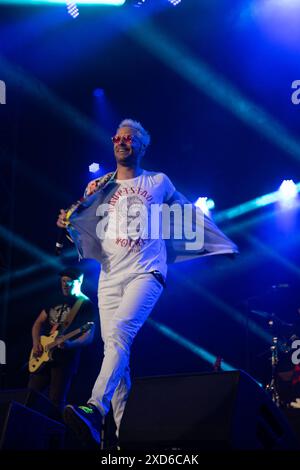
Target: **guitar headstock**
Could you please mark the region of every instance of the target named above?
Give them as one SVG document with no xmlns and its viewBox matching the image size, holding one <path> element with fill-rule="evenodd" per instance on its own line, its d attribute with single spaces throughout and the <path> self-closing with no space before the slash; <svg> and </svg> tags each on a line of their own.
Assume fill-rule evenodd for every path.
<svg viewBox="0 0 300 470">
<path fill-rule="evenodd" d="M 82 333 L 89 331 L 94 326 L 94 322 L 88 322 L 81 327 L 81 332 L 84 332 Z"/>
</svg>

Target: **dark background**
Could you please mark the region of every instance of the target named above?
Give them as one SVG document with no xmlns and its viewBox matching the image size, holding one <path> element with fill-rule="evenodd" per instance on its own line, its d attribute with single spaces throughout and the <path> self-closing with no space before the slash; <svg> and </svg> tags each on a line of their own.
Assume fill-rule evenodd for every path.
<svg viewBox="0 0 300 470">
<path fill-rule="evenodd" d="M 2 367 L 2 386 L 25 386 L 27 377 L 25 364 L 31 347 L 31 325 L 45 302 L 59 286 L 58 272 L 62 263 L 77 263 L 76 254 L 69 245 L 60 261 L 53 256 L 57 232 L 55 223 L 60 207 L 66 207 L 80 196 L 91 176 L 88 171 L 89 163 L 100 162 L 102 174 L 115 168 L 110 139 L 121 119 L 129 117 L 139 120 L 151 134 L 152 142 L 144 161 L 145 169 L 165 171 L 180 191 L 193 201 L 200 196 L 211 196 L 216 204 L 215 215 L 257 197 L 277 190 L 283 178 L 299 181 L 300 140 L 298 143 L 300 107 L 291 103 L 292 82 L 299 78 L 300 29 L 297 24 L 300 16 L 288 5 L 266 9 L 267 1 L 184 0 L 175 8 L 165 0 L 148 0 L 142 9 L 128 5 L 121 7 L 79 7 L 80 15 L 75 21 L 67 14 L 64 6 L 24 7 L 0 6 L 0 79 L 7 83 L 7 104 L 0 107 L 1 130 L 0 160 L 1 335 L 7 346 L 7 365 Z M 196 352 L 179 342 L 182 338 L 212 354 L 212 360 L 220 354 L 231 367 L 244 369 L 264 384 L 270 379 L 269 339 L 260 335 L 261 331 L 268 333 L 267 319 L 252 313 L 253 309 L 274 313 L 283 321 L 294 323 L 299 300 L 299 207 L 283 210 L 274 204 L 219 225 L 239 245 L 240 255 L 234 262 L 226 258 L 206 259 L 170 266 L 166 289 L 150 318 L 172 330 L 174 336 L 168 337 L 150 322 L 146 323 L 133 345 L 132 365 L 134 376 L 203 372 L 213 367 Z M 99 339 L 84 352 L 81 368 L 73 386 L 72 395 L 78 401 L 87 396 L 101 363 L 102 345 Z M 85 291 L 95 302 L 99 267 L 93 261 L 84 261 Z M 280 336 L 290 335 L 282 326 L 275 331 Z M 94 97 L 94 89 L 104 89 L 104 96 Z M 271 288 L 280 283 L 290 287 Z"/>
</svg>

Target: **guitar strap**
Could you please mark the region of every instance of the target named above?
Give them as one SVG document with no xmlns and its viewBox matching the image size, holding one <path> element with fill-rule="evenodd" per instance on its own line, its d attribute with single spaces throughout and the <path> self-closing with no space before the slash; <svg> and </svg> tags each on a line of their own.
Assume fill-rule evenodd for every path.
<svg viewBox="0 0 300 470">
<path fill-rule="evenodd" d="M 62 329 L 61 329 L 59 334 L 62 335 L 63 332 L 71 325 L 77 314 L 79 310 L 85 299 L 84 297 L 79 297 L 74 304 L 69 313 L 66 319 L 63 323 Z M 55 329 L 53 332 L 51 329 L 51 335 L 58 327 L 58 325 L 54 325 Z"/>
</svg>

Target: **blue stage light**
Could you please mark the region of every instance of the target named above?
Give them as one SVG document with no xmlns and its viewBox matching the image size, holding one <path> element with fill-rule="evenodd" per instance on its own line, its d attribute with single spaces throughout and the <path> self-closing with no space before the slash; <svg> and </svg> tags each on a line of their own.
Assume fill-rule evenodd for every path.
<svg viewBox="0 0 300 470">
<path fill-rule="evenodd" d="M 79 11 L 75 2 L 73 1 L 67 0 L 66 3 L 68 12 L 74 19 L 79 16 Z"/>
<path fill-rule="evenodd" d="M 136 0 L 133 5 L 135 7 L 139 7 L 143 6 L 146 2 L 146 0 Z"/>
<path fill-rule="evenodd" d="M 89 172 L 92 173 L 97 173 L 99 170 L 100 169 L 100 165 L 97 163 L 91 163 L 93 164 L 89 165 Z"/>
<path fill-rule="evenodd" d="M 215 208 L 215 203 L 213 200 L 206 197 L 199 197 L 195 203 L 195 205 L 201 209 L 206 215 L 209 215 L 210 211 L 211 210 Z"/>
<path fill-rule="evenodd" d="M 215 204 L 214 200 L 210 199 L 207 199 L 206 204 L 209 211 L 214 209 L 215 208 Z"/>
<path fill-rule="evenodd" d="M 149 3 L 149 0 L 148 1 L 146 0 L 128 0 L 126 1 L 126 5 L 127 5 L 131 6 L 136 7 L 138 8 L 146 5 L 146 3 Z"/>
<path fill-rule="evenodd" d="M 95 97 L 100 98 L 104 97 L 105 92 L 104 91 L 104 90 L 100 88 L 96 88 L 98 89 L 95 89 L 93 93 Z"/>
<path fill-rule="evenodd" d="M 170 3 L 174 6 L 178 5 L 181 1 L 182 0 L 169 0 L 169 4 Z"/>
<path fill-rule="evenodd" d="M 173 6 L 175 6 L 182 2 L 180 1 L 182 0 L 127 0 L 126 3 L 128 5 L 135 7 L 140 7 L 148 5 L 152 5 L 154 6 L 156 2 L 157 3 L 160 5 L 169 4 Z"/>
<path fill-rule="evenodd" d="M 278 193 L 278 199 L 282 202 L 287 203 L 285 202 L 290 202 L 297 197 L 298 191 L 297 186 L 294 182 L 293 180 L 284 180 L 281 184 Z"/>
</svg>

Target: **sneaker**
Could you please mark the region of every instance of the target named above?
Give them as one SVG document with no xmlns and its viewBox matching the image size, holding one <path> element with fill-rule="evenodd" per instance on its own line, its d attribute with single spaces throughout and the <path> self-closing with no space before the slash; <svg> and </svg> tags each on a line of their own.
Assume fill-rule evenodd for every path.
<svg viewBox="0 0 300 470">
<path fill-rule="evenodd" d="M 102 416 L 98 409 L 92 404 L 88 404 L 83 406 L 68 405 L 64 408 L 63 415 L 64 420 L 67 426 L 71 428 L 79 438 L 87 443 L 93 443 L 99 445 L 101 441 Z"/>
</svg>

